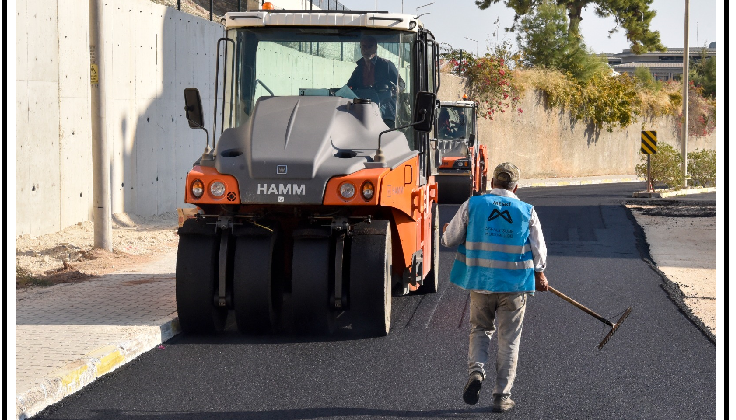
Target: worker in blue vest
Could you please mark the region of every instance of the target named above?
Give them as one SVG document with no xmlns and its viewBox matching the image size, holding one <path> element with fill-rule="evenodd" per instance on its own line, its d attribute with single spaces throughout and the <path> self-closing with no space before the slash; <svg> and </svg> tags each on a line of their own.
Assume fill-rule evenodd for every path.
<svg viewBox="0 0 736 420">
<path fill-rule="evenodd" d="M 514 407 L 515 403 L 510 396 L 516 372 L 521 333 L 528 295 L 538 291 L 548 291 L 548 284 L 545 274 L 547 252 L 540 221 L 532 205 L 522 201 L 515 195 L 520 177 L 520 170 L 512 163 L 503 163 L 494 168 L 490 194 L 472 197 L 461 205 L 451 222 L 444 226 L 442 244 L 447 247 L 459 246 L 450 276 L 450 282 L 470 291 L 470 337 L 468 359 L 469 377 L 463 392 L 463 399 L 468 404 L 476 404 L 486 373 L 485 367 L 488 360 L 488 349 L 493 332 L 498 330 L 498 350 L 492 408 L 493 412 L 504 412 Z"/>
</svg>

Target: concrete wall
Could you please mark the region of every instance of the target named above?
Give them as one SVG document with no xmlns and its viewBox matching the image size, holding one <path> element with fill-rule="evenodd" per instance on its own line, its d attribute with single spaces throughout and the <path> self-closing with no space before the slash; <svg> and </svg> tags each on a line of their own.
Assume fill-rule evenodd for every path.
<svg viewBox="0 0 736 420">
<path fill-rule="evenodd" d="M 635 165 L 642 163 L 640 151 L 642 130 L 656 130 L 658 143 L 664 142 L 680 150 L 680 131 L 673 117 L 642 120 L 623 129 L 615 129 L 610 133 L 604 130 L 597 131 L 583 122 L 571 120 L 569 113 L 545 107 L 542 92 L 525 92 L 519 106 L 524 113 L 507 111 L 491 120 L 479 118 L 479 138 L 488 148 L 492 165 L 506 161 L 514 162 L 520 168 L 523 177 L 533 178 L 550 177 L 577 177 L 599 175 L 629 175 L 635 173 Z M 443 72 L 439 100 L 460 100 L 464 92 L 461 78 Z M 688 151 L 707 149 L 716 150 L 716 132 L 706 137 L 689 137 L 688 142 Z"/>
<path fill-rule="evenodd" d="M 222 26 L 145 0 L 109 0 L 103 8 L 104 42 L 104 59 L 100 76 L 106 79 L 106 127 L 111 173 L 112 213 L 127 212 L 145 216 L 175 211 L 183 202 L 183 181 L 192 164 L 205 147 L 205 132 L 189 129 L 183 114 L 183 88 L 198 87 L 201 93 L 207 126 L 211 128 L 214 94 L 215 42 L 223 33 Z M 41 2 L 18 0 L 16 22 L 17 71 L 16 82 L 17 129 L 16 134 L 16 234 L 38 235 L 53 232 L 92 217 L 92 146 L 90 113 L 89 0 L 48 0 Z"/>
</svg>

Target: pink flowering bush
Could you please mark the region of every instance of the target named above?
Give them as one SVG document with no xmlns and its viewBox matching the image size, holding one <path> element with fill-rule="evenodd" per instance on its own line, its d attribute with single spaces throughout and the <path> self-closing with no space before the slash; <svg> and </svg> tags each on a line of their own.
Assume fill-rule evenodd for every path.
<svg viewBox="0 0 736 420">
<path fill-rule="evenodd" d="M 522 109 L 517 106 L 520 99 L 520 89 L 515 82 L 514 73 L 509 66 L 509 59 L 499 54 L 486 53 L 484 57 L 475 57 L 455 51 L 444 54 L 452 67 L 452 73 L 464 77 L 468 96 L 479 104 L 479 115 L 487 119 L 491 119 L 499 113 L 505 113 L 507 108 L 521 113 Z"/>
</svg>

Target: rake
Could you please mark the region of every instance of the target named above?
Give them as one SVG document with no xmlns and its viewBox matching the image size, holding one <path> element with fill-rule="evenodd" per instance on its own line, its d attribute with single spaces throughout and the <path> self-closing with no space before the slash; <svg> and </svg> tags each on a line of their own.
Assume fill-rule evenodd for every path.
<svg viewBox="0 0 736 420">
<path fill-rule="evenodd" d="M 592 316 L 607 325 L 612 327 L 611 330 L 604 338 L 597 347 L 600 350 L 609 340 L 632 311 L 632 307 L 627 308 L 626 310 L 616 323 L 612 322 L 598 314 L 588 308 L 562 293 L 550 286 L 548 286 L 548 290 Z"/>
</svg>

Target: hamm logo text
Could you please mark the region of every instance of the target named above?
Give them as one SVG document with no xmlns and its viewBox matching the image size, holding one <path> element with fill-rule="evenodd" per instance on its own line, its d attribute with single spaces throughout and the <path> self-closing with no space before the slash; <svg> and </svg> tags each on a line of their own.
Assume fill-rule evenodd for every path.
<svg viewBox="0 0 736 420">
<path fill-rule="evenodd" d="M 306 195 L 306 189 L 304 184 L 258 184 L 257 190 L 257 194 L 264 194 L 268 195 L 272 194 L 277 195 Z"/>
</svg>

